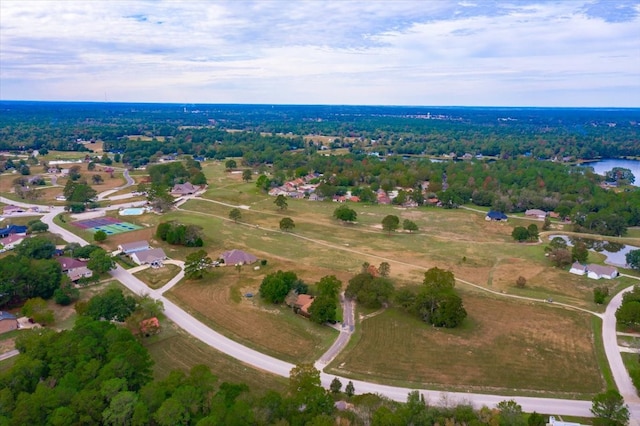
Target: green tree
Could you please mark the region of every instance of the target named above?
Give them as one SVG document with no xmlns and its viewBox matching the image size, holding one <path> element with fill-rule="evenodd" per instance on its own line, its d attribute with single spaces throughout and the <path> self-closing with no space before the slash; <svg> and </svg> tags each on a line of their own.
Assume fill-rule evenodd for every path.
<svg viewBox="0 0 640 426">
<path fill-rule="evenodd" d="M 184 269 L 185 273 L 185 277 L 188 279 L 200 279 L 204 277 L 205 272 L 209 270 L 213 265 L 213 261 L 207 254 L 206 250 L 199 250 L 188 255 L 187 255 Z"/>
<path fill-rule="evenodd" d="M 387 232 L 390 235 L 391 232 L 393 232 L 398 229 L 400 221 L 398 217 L 394 215 L 388 215 L 383 218 L 382 223 L 383 230 Z"/>
<path fill-rule="evenodd" d="M 345 393 L 348 397 L 352 397 L 355 393 L 355 389 L 352 381 L 349 381 L 345 389 Z"/>
<path fill-rule="evenodd" d="M 538 228 L 536 224 L 530 224 L 527 228 L 529 239 L 533 241 L 537 241 L 539 236 L 539 232 Z"/>
<path fill-rule="evenodd" d="M 171 231 L 172 225 L 171 223 L 167 222 L 162 222 L 158 224 L 156 232 L 156 238 L 157 238 L 163 241 L 166 241 L 168 233 Z"/>
<path fill-rule="evenodd" d="M 523 416 L 522 408 L 516 401 L 512 400 L 502 401 L 496 405 L 500 413 L 500 426 L 523 426 L 527 424 Z"/>
<path fill-rule="evenodd" d="M 635 326 L 640 325 L 640 302 L 638 301 L 632 300 L 623 302 L 616 312 L 616 318 L 618 323 L 629 326 Z"/>
<path fill-rule="evenodd" d="M 32 237 L 24 240 L 16 247 L 15 252 L 18 255 L 27 257 L 33 259 L 48 259 L 52 258 L 55 252 L 55 243 L 44 237 Z"/>
<path fill-rule="evenodd" d="M 99 184 L 103 183 L 103 179 L 101 175 L 97 174 L 93 174 L 95 175 L 92 175 L 92 180 L 93 184 Z"/>
<path fill-rule="evenodd" d="M 635 270 L 640 270 L 640 249 L 636 249 L 638 250 L 632 250 L 625 255 L 627 264 L 629 265 L 629 267 Z"/>
<path fill-rule="evenodd" d="M 378 271 L 381 277 L 388 277 L 390 273 L 390 264 L 387 262 L 381 262 L 381 264 L 379 266 Z"/>
<path fill-rule="evenodd" d="M 330 321 L 336 321 L 336 301 L 332 298 L 324 295 L 320 295 L 315 297 L 310 307 L 309 308 L 310 320 L 316 323 L 321 324 Z"/>
<path fill-rule="evenodd" d="M 403 222 L 403 228 L 405 231 L 409 231 L 411 233 L 418 231 L 418 227 L 416 223 L 408 219 L 405 219 Z"/>
<path fill-rule="evenodd" d="M 293 272 L 284 272 L 279 270 L 275 273 L 269 274 L 264 277 L 259 289 L 260 295 L 266 302 L 277 304 L 282 303 L 298 279 L 296 274 Z"/>
<path fill-rule="evenodd" d="M 54 321 L 54 315 L 53 311 L 47 308 L 47 304 L 45 300 L 39 297 L 27 299 L 21 310 L 22 315 L 33 319 L 36 323 L 44 325 L 51 325 Z"/>
<path fill-rule="evenodd" d="M 530 426 L 545 426 L 547 422 L 546 421 L 544 416 L 534 411 L 529 417 L 527 421 L 527 425 Z"/>
<path fill-rule="evenodd" d="M 88 302 L 85 315 L 90 317 L 96 320 L 117 321 L 123 322 L 136 309 L 136 302 L 134 298 L 130 296 L 124 296 L 123 291 L 116 287 L 111 287 L 104 292 L 93 297 Z"/>
<path fill-rule="evenodd" d="M 604 304 L 604 303 L 609 295 L 609 288 L 606 286 L 598 286 L 593 289 L 594 297 L 594 303 L 599 304 Z"/>
<path fill-rule="evenodd" d="M 132 419 L 138 399 L 138 397 L 136 393 L 129 391 L 121 391 L 112 398 L 108 407 L 104 410 L 102 414 L 105 424 L 110 425 L 122 426 L 131 424 Z"/>
<path fill-rule="evenodd" d="M 605 392 L 597 395 L 592 399 L 592 404 L 591 413 L 596 417 L 594 424 L 604 426 L 619 426 L 628 425 L 630 414 L 622 396 L 615 390 L 610 389 Z"/>
<path fill-rule="evenodd" d="M 256 181 L 256 187 L 265 192 L 269 191 L 272 182 L 271 181 L 267 176 L 263 174 L 264 175 L 260 175 Z"/>
<path fill-rule="evenodd" d="M 229 218 L 235 222 L 237 223 L 241 218 L 242 216 L 241 210 L 237 208 L 233 208 L 229 213 Z"/>
<path fill-rule="evenodd" d="M 357 220 L 357 213 L 346 205 L 342 205 L 334 210 L 333 217 L 344 222 L 353 222 Z"/>
<path fill-rule="evenodd" d="M 234 159 L 230 159 L 225 162 L 225 168 L 229 170 L 235 169 L 237 166 L 237 164 L 235 160 Z"/>
<path fill-rule="evenodd" d="M 287 209 L 288 206 L 287 201 L 285 196 L 281 194 L 280 194 L 275 198 L 274 203 L 280 210 L 284 210 Z"/>
<path fill-rule="evenodd" d="M 316 284 L 316 288 L 319 296 L 326 296 L 337 301 L 340 290 L 342 286 L 342 282 L 333 275 L 322 277 L 318 283 Z"/>
<path fill-rule="evenodd" d="M 529 232 L 526 227 L 518 226 L 513 229 L 511 236 L 512 235 L 513 239 L 519 242 L 522 242 L 527 240 L 531 237 L 530 236 Z"/>
<path fill-rule="evenodd" d="M 342 384 L 340 380 L 336 377 L 335 376 L 330 385 L 330 391 L 335 394 L 336 394 L 340 393 L 342 386 Z"/>
<path fill-rule="evenodd" d="M 36 233 L 44 232 L 48 231 L 49 227 L 49 225 L 39 220 L 33 220 L 35 221 L 30 221 L 28 225 L 28 229 L 27 233 L 31 234 Z"/>
<path fill-rule="evenodd" d="M 280 220 L 279 225 L 280 229 L 283 231 L 287 232 L 295 228 L 295 224 L 293 220 L 289 217 L 285 217 Z"/>
<path fill-rule="evenodd" d="M 571 252 L 573 261 L 576 261 L 584 264 L 587 262 L 589 254 L 588 249 L 585 243 L 581 241 L 577 241 L 574 245 Z"/>
<path fill-rule="evenodd" d="M 99 230 L 95 232 L 93 236 L 94 241 L 100 243 L 104 242 L 107 238 L 107 234 L 106 232 L 102 230 Z"/>
<path fill-rule="evenodd" d="M 248 182 L 252 180 L 252 170 L 250 169 L 245 169 L 242 174 L 242 177 L 243 181 Z"/>
<path fill-rule="evenodd" d="M 87 268 L 93 271 L 94 274 L 99 275 L 103 274 L 113 269 L 115 269 L 116 265 L 114 260 L 112 256 L 107 252 L 103 249 L 97 249 L 92 252 L 87 263 Z"/>
</svg>

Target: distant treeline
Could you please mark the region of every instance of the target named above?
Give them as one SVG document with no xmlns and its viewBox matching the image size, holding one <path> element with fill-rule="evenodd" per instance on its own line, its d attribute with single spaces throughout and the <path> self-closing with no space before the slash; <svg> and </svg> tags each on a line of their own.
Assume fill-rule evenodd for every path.
<svg viewBox="0 0 640 426">
<path fill-rule="evenodd" d="M 242 139 L 249 138 L 275 148 L 279 143 L 285 146 L 278 149 L 301 148 L 301 140 L 267 135 L 283 134 L 336 136 L 338 144 L 350 147 L 357 145 L 372 146 L 383 153 L 436 155 L 454 153 L 460 155 L 467 153 L 507 158 L 524 155 L 545 159 L 567 156 L 586 159 L 640 156 L 640 111 L 635 109 L 481 108 L 330 106 L 126 104 L 98 103 L 61 103 L 0 101 L 0 150 L 45 148 L 63 150 L 82 150 L 86 148 L 76 140 L 104 140 L 110 149 L 139 151 L 134 142 L 127 143 L 123 136 L 138 135 L 170 140 L 157 146 L 157 152 L 183 152 L 219 158 L 228 153 L 246 154 Z M 222 130 L 246 130 L 250 136 L 224 136 Z M 209 146 L 215 143 L 236 145 L 234 149 Z"/>
</svg>

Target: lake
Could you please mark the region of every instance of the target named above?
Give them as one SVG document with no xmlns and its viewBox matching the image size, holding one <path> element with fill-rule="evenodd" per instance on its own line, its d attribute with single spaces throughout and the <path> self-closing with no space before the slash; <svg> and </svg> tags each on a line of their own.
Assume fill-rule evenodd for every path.
<svg viewBox="0 0 640 426">
<path fill-rule="evenodd" d="M 640 186 L 640 160 L 607 159 L 603 160 L 591 162 L 582 164 L 582 166 L 589 167 L 593 168 L 596 174 L 605 175 L 606 172 L 611 170 L 615 167 L 620 167 L 630 169 L 633 174 L 635 178 L 634 186 Z"/>
<path fill-rule="evenodd" d="M 605 263 L 615 266 L 622 267 L 628 267 L 626 261 L 626 254 L 633 250 L 637 250 L 638 247 L 623 244 L 604 240 L 598 240 L 574 237 L 569 237 L 565 235 L 549 235 L 549 241 L 556 237 L 562 238 L 569 246 L 573 246 L 576 241 L 584 242 L 588 249 L 605 255 L 607 257 Z"/>
</svg>

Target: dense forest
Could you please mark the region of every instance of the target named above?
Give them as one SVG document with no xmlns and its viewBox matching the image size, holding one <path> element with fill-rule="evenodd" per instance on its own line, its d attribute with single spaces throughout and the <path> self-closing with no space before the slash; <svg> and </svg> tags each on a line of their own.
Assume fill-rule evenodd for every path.
<svg viewBox="0 0 640 426">
<path fill-rule="evenodd" d="M 235 105 L 120 104 L 116 103 L 63 103 L 2 101 L 0 105 L 0 149 L 32 149 L 41 148 L 67 150 L 87 149 L 76 140 L 102 140 L 110 142 L 113 149 L 123 149 L 121 142 L 124 136 L 141 135 L 165 139 L 175 139 L 172 150 L 203 155 L 210 144 L 227 142 L 221 130 L 243 130 L 255 135 L 242 138 L 270 135 L 323 135 L 341 138 L 354 138 L 378 145 L 385 152 L 401 154 L 478 154 L 507 157 L 526 155 L 544 159 L 567 156 L 585 159 L 640 156 L 640 111 L 633 109 L 504 108 L 340 106 Z M 277 143 L 301 146 L 287 138 L 277 138 Z M 209 127 L 199 138 L 193 127 Z M 162 145 L 158 150 L 166 153 L 171 150 Z M 183 142 L 191 146 L 185 150 Z"/>
</svg>

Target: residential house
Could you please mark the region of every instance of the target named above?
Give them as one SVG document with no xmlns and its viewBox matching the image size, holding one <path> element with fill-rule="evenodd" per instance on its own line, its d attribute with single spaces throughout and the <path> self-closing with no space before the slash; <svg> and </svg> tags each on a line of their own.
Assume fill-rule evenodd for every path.
<svg viewBox="0 0 640 426">
<path fill-rule="evenodd" d="M 305 294 L 299 294 L 294 301 L 291 306 L 292 306 L 295 312 L 306 317 L 310 317 L 309 309 L 314 300 L 314 296 L 309 295 Z"/>
<path fill-rule="evenodd" d="M 541 219 L 543 219 L 547 216 L 547 212 L 544 211 L 539 209 L 530 209 L 525 211 L 525 216 L 529 217 L 533 217 Z"/>
<path fill-rule="evenodd" d="M 8 312 L 4 311 L 0 311 L 0 334 L 3 333 L 18 329 L 18 321 L 16 316 Z"/>
<path fill-rule="evenodd" d="M 490 210 L 487 214 L 485 218 L 488 221 L 506 221 L 509 219 L 508 218 L 504 213 L 496 211 Z"/>
<path fill-rule="evenodd" d="M 3 208 L 3 213 L 4 215 L 8 215 L 18 213 L 23 213 L 27 210 L 25 208 L 13 205 L 8 205 Z"/>
<path fill-rule="evenodd" d="M 8 225 L 7 227 L 0 229 L 0 238 L 3 238 L 13 234 L 22 235 L 26 235 L 27 230 L 28 228 L 27 226 L 15 225 Z"/>
<path fill-rule="evenodd" d="M 312 201 L 323 201 L 324 199 L 325 198 L 321 196 L 316 193 L 313 193 L 309 195 L 309 200 Z"/>
<path fill-rule="evenodd" d="M 618 276 L 618 270 L 611 266 L 606 266 L 594 264 L 588 264 L 587 267 L 587 276 L 592 279 L 602 279 L 600 278 L 608 279 L 612 279 Z"/>
<path fill-rule="evenodd" d="M 194 185 L 189 182 L 184 183 L 180 184 L 175 184 L 172 189 L 170 193 L 177 195 L 189 195 L 194 193 L 201 189 L 200 188 L 200 187 Z"/>
<path fill-rule="evenodd" d="M 163 262 L 167 257 L 162 248 L 156 248 L 155 249 L 151 249 L 133 252 L 130 256 L 131 258 L 136 264 L 141 265 L 148 264 L 152 266 L 157 267 L 163 266 Z"/>
<path fill-rule="evenodd" d="M 73 283 L 82 278 L 88 278 L 92 276 L 93 272 L 87 268 L 87 262 L 67 257 L 62 256 L 54 258 L 61 266 L 61 271 L 67 275 Z"/>
<path fill-rule="evenodd" d="M 584 275 L 586 272 L 586 265 L 584 265 L 578 262 L 574 262 L 571 267 L 569 271 L 571 273 L 578 275 Z"/>
<path fill-rule="evenodd" d="M 13 234 L 1 239 L 0 240 L 0 245 L 1 243 L 3 249 L 6 250 L 12 250 L 22 242 L 26 237 L 25 235 Z"/>
<path fill-rule="evenodd" d="M 118 250 L 125 254 L 129 255 L 136 252 L 145 250 L 149 250 L 151 247 L 147 241 L 136 241 L 129 243 L 123 243 L 118 246 Z"/>
<path fill-rule="evenodd" d="M 223 261 L 225 265 L 234 265 L 241 264 L 239 265 L 250 264 L 255 263 L 258 259 L 257 257 L 251 254 L 245 252 L 241 250 L 233 249 L 234 250 L 227 251 L 221 254 L 219 258 Z"/>
</svg>

